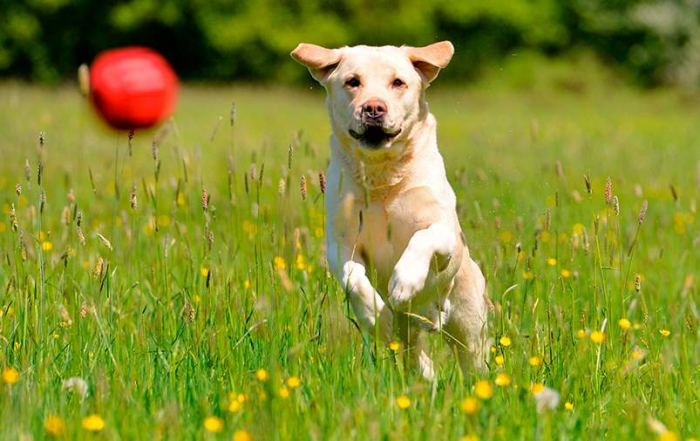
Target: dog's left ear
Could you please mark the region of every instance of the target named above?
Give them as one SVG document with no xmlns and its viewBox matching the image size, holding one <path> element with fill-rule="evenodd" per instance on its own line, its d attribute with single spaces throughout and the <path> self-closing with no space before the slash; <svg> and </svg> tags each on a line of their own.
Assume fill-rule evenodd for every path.
<svg viewBox="0 0 700 441">
<path fill-rule="evenodd" d="M 440 70 L 448 65 L 454 53 L 454 48 L 451 42 L 447 41 L 443 41 L 423 47 L 415 47 L 403 46 L 402 48 L 406 53 L 416 69 L 424 76 L 429 83 L 433 81 L 437 76 Z"/>
<path fill-rule="evenodd" d="M 341 60 L 341 51 L 338 49 L 329 49 L 313 44 L 301 43 L 290 54 L 294 60 L 308 68 L 314 79 L 323 84 L 325 80 L 328 76 Z"/>
</svg>

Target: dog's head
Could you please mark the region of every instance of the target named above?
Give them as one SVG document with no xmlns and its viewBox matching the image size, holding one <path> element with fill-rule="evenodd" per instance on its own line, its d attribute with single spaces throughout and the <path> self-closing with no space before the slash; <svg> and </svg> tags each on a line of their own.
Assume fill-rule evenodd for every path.
<svg viewBox="0 0 700 441">
<path fill-rule="evenodd" d="M 424 91 L 437 76 L 440 69 L 448 65 L 454 51 L 452 44 L 447 40 L 424 47 L 396 47 L 392 46 L 376 47 L 360 46 L 329 49 L 310 44 L 300 44 L 291 54 L 294 59 L 308 68 L 312 76 L 327 90 L 329 114 L 334 133 L 345 148 L 378 151 L 404 144 L 416 123 L 426 116 L 427 110 L 424 99 Z"/>
</svg>

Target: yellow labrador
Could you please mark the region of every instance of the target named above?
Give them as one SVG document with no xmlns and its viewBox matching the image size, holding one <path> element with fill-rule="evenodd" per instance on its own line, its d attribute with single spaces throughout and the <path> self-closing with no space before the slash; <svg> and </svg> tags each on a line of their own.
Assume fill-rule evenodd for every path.
<svg viewBox="0 0 700 441">
<path fill-rule="evenodd" d="M 365 329 L 388 343 L 396 335 L 408 348 L 408 355 L 428 380 L 434 377 L 433 364 L 424 347 L 421 328 L 440 332 L 455 347 L 462 369 L 484 367 L 487 324 L 487 302 L 484 276 L 470 257 L 456 214 L 456 196 L 447 180 L 443 159 L 437 148 L 436 123 L 425 99 L 425 91 L 441 69 L 447 66 L 454 52 L 452 43 L 445 41 L 424 47 L 362 46 L 329 49 L 310 44 L 300 44 L 291 54 L 294 59 L 308 68 L 311 74 L 327 90 L 327 107 L 332 127 L 331 159 L 327 174 L 327 258 L 331 269 L 346 291 L 358 321 Z"/>
</svg>

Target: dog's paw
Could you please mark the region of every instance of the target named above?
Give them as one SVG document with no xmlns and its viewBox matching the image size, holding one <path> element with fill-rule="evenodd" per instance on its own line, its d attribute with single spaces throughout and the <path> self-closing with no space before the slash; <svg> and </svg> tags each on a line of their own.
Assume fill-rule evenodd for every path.
<svg viewBox="0 0 700 441">
<path fill-rule="evenodd" d="M 399 310 L 407 309 L 410 303 L 424 287 L 428 276 L 429 268 L 428 264 L 423 264 L 409 259 L 401 258 L 395 267 L 389 283 L 389 301 L 393 307 Z"/>
</svg>

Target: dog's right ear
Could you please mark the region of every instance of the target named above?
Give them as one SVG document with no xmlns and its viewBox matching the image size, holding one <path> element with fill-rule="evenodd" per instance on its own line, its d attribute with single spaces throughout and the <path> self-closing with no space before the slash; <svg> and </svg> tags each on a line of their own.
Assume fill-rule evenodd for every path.
<svg viewBox="0 0 700 441">
<path fill-rule="evenodd" d="M 291 56 L 298 62 L 308 68 L 311 74 L 319 83 L 323 83 L 327 77 L 338 64 L 341 59 L 341 51 L 337 49 L 328 49 L 317 45 L 311 44 L 301 43 L 291 52 Z"/>
</svg>

